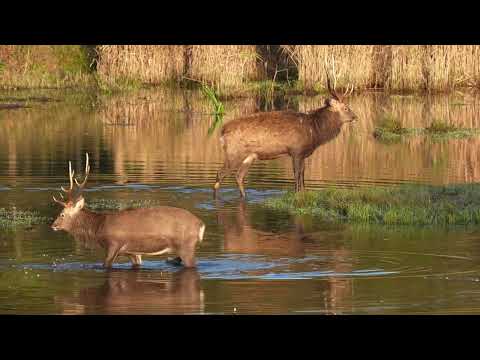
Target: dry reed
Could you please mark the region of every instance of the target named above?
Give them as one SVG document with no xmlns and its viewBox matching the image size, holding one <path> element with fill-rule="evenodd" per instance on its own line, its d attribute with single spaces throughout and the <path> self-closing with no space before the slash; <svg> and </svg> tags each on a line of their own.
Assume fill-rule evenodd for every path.
<svg viewBox="0 0 480 360">
<path fill-rule="evenodd" d="M 357 89 L 374 88 L 382 88 L 392 91 L 447 91 L 455 88 L 476 86 L 480 86 L 480 46 L 472 45 L 384 45 L 380 46 L 360 45 L 349 46 L 341 45 L 320 46 L 310 45 L 300 45 L 295 47 L 284 46 L 295 60 L 299 70 L 299 81 L 301 86 L 309 90 L 319 90 L 325 86 L 325 73 L 323 65 L 326 58 L 334 58 L 339 73 L 338 84 L 342 86 L 349 82 L 353 83 Z"/>
<path fill-rule="evenodd" d="M 216 46 L 206 45 L 183 45 L 143 46 L 135 45 L 129 46 L 116 45 L 98 47 L 99 57 L 97 71 L 101 80 L 110 85 L 128 81 L 138 81 L 144 84 L 157 84 L 169 82 L 179 82 L 185 79 L 192 79 L 208 83 L 214 86 L 219 90 L 239 90 L 246 82 L 256 79 L 257 69 L 257 57 L 255 46 L 233 45 Z"/>
<path fill-rule="evenodd" d="M 75 86 L 88 86 L 93 84 L 93 78 L 91 75 L 87 51 L 84 47 L 76 45 L 58 45 L 54 46 L 46 45 L 0 45 L 0 88 L 4 89 L 21 88 L 59 88 Z"/>
</svg>

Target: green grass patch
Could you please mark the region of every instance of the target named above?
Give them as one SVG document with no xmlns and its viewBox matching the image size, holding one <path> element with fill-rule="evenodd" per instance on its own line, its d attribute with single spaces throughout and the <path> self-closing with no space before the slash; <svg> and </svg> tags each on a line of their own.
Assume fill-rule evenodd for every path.
<svg viewBox="0 0 480 360">
<path fill-rule="evenodd" d="M 378 140 L 385 143 L 396 143 L 407 137 L 413 135 L 425 135 L 437 139 L 466 138 L 478 135 L 480 134 L 480 129 L 466 128 L 461 128 L 441 120 L 434 120 L 427 128 L 407 128 L 402 125 L 400 121 L 389 114 L 386 114 L 381 117 L 373 133 L 374 137 Z"/>
<path fill-rule="evenodd" d="M 475 136 L 480 133 L 480 129 L 464 128 L 458 127 L 452 124 L 447 123 L 446 121 L 438 120 L 434 120 L 429 126 L 425 128 L 425 133 L 434 137 L 439 138 L 465 138 Z"/>
<path fill-rule="evenodd" d="M 350 189 L 343 189 L 331 188 L 319 191 L 312 191 L 300 193 L 288 193 L 281 197 L 269 199 L 264 203 L 266 207 L 279 210 L 285 210 L 295 214 L 307 214 L 318 215 L 327 221 L 365 223 L 373 223 L 395 225 L 445 225 L 480 224 L 480 184 L 469 184 L 465 185 L 434 186 L 414 185 L 404 185 L 385 188 L 381 187 L 374 187 Z"/>
<path fill-rule="evenodd" d="M 44 223 L 48 221 L 47 217 L 40 216 L 40 215 L 37 211 L 20 210 L 13 207 L 9 209 L 0 208 L 0 228 L 3 229 L 10 230 L 20 228 L 27 228 L 32 226 L 38 224 Z"/>
<path fill-rule="evenodd" d="M 379 120 L 373 134 L 376 139 L 383 142 L 388 143 L 393 143 L 401 141 L 405 136 L 414 135 L 419 133 L 419 129 L 409 128 L 405 128 L 400 121 L 390 114 L 384 114 Z"/>
</svg>

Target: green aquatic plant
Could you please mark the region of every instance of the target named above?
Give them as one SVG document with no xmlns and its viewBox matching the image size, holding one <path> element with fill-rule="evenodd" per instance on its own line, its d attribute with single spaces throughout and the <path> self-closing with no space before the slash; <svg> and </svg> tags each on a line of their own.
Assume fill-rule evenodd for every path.
<svg viewBox="0 0 480 360">
<path fill-rule="evenodd" d="M 390 114 L 383 114 L 380 118 L 376 127 L 373 133 L 374 137 L 378 140 L 387 143 L 393 143 L 398 142 L 405 136 L 415 134 L 419 130 L 411 128 L 406 128 L 402 125 L 401 121 Z"/>
<path fill-rule="evenodd" d="M 395 143 L 400 141 L 407 136 L 416 135 L 423 135 L 432 137 L 434 140 L 456 138 L 465 138 L 475 136 L 480 134 L 480 129 L 466 128 L 461 128 L 442 120 L 435 120 L 428 126 L 424 128 L 405 128 L 398 119 L 395 118 L 391 115 L 384 115 L 380 120 L 378 125 L 375 129 L 373 135 L 378 140 L 385 143 Z"/>
<path fill-rule="evenodd" d="M 480 224 L 480 184 L 467 184 L 465 185 L 433 186 L 419 185 L 405 185 L 390 187 L 372 187 L 349 189 L 330 188 L 319 191 L 313 191 L 297 193 L 288 193 L 280 197 L 269 199 L 264 203 L 266 207 L 279 210 L 284 210 L 296 214 L 308 214 L 317 215 L 324 220 L 340 222 L 369 223 L 375 223 L 395 225 L 429 225 Z"/>
<path fill-rule="evenodd" d="M 217 115 L 223 115 L 225 111 L 223 103 L 219 100 L 219 98 L 217 94 L 213 88 L 204 83 L 202 83 L 202 92 L 207 99 L 209 100 L 213 107 L 213 113 Z"/>
<path fill-rule="evenodd" d="M 463 138 L 475 136 L 480 133 L 480 129 L 464 128 L 458 127 L 445 121 L 439 120 L 434 120 L 429 126 L 425 128 L 425 133 L 435 138 L 439 138 L 443 139 L 448 138 Z"/>
<path fill-rule="evenodd" d="M 12 207 L 8 209 L 4 208 L 0 208 L 0 228 L 5 229 L 27 228 L 37 224 L 45 223 L 48 221 L 48 217 L 41 216 L 37 211 L 20 210 L 15 207 Z"/>
<path fill-rule="evenodd" d="M 219 99 L 218 95 L 213 88 L 204 83 L 201 83 L 202 92 L 212 105 L 213 109 L 214 120 L 212 124 L 208 130 L 208 134 L 209 136 L 213 134 L 215 130 L 223 124 L 223 117 L 225 112 L 224 105 Z"/>
</svg>

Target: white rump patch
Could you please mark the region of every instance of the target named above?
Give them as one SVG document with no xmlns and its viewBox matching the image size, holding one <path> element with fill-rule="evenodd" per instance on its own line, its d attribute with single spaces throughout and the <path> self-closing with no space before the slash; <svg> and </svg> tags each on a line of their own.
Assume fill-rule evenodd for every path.
<svg viewBox="0 0 480 360">
<path fill-rule="evenodd" d="M 258 158 L 257 154 L 253 153 L 254 154 L 250 154 L 247 158 L 246 157 L 243 161 L 244 164 L 249 164 L 251 163 Z"/>
<path fill-rule="evenodd" d="M 202 225 L 199 231 L 199 242 L 202 242 L 204 234 L 205 228 L 206 228 L 205 225 Z"/>
</svg>

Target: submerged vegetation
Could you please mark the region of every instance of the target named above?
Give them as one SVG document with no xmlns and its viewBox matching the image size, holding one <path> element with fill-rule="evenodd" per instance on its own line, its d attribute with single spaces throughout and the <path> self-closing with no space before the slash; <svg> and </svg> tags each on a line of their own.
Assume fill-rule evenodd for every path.
<svg viewBox="0 0 480 360">
<path fill-rule="evenodd" d="M 400 141 L 403 137 L 414 134 L 418 133 L 418 129 L 405 128 L 400 121 L 389 114 L 385 114 L 380 120 L 378 125 L 375 129 L 373 134 L 375 138 L 383 142 L 390 143 L 396 142 Z"/>
<path fill-rule="evenodd" d="M 332 188 L 319 191 L 313 191 L 301 193 L 288 193 L 281 197 L 267 200 L 265 206 L 275 209 L 288 211 L 297 214 L 308 214 L 317 215 L 326 221 L 391 224 L 402 225 L 443 225 L 466 224 L 480 224 L 480 184 L 468 184 L 466 185 L 432 186 L 414 185 L 383 188 L 375 187 L 348 189 L 340 189 Z"/>
<path fill-rule="evenodd" d="M 38 212 L 34 211 L 23 210 L 19 210 L 14 207 L 10 208 L 11 209 L 0 208 L 0 229 L 4 229 L 9 230 L 19 228 L 27 228 L 37 224 L 44 223 L 48 220 L 46 217 L 40 216 Z"/>
</svg>

